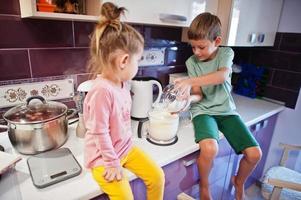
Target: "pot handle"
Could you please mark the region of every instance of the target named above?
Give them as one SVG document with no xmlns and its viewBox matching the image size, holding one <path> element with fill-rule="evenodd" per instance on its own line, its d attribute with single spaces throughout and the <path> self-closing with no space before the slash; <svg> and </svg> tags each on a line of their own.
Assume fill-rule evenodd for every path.
<svg viewBox="0 0 301 200">
<path fill-rule="evenodd" d="M 66 119 L 68 120 L 76 115 L 78 112 L 76 109 L 68 109 L 67 111 L 67 115 Z M 68 122 L 68 126 L 69 125 L 73 124 L 79 121 L 79 118 L 76 118 L 76 119 L 70 122 Z"/>
<path fill-rule="evenodd" d="M 73 109 L 68 109 L 67 111 L 67 115 L 66 119 L 68 120 L 76 115 L 78 112 L 77 110 L 72 108 Z"/>
<path fill-rule="evenodd" d="M 27 105 L 28 106 L 31 100 L 35 99 L 39 99 L 43 104 L 46 104 L 46 100 L 41 96 L 33 96 L 29 97 L 26 99 Z"/>
</svg>

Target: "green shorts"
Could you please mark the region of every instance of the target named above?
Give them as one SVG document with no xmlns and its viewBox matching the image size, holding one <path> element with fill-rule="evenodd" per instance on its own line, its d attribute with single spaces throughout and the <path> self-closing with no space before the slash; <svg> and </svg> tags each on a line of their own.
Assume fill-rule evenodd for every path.
<svg viewBox="0 0 301 200">
<path fill-rule="evenodd" d="M 215 115 L 213 116 L 205 114 L 201 114 L 193 118 L 192 123 L 193 121 L 195 136 L 195 142 L 197 143 L 202 140 L 210 138 L 215 139 L 219 142 L 219 131 L 221 131 L 229 143 L 236 153 L 236 154 L 240 154 L 246 148 L 255 146 L 259 146 L 256 140 L 252 134 L 238 115 Z"/>
</svg>

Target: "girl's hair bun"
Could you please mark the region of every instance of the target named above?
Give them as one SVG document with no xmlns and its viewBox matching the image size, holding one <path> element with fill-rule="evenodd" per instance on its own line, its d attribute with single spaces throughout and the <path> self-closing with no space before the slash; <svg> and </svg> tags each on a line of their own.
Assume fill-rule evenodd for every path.
<svg viewBox="0 0 301 200">
<path fill-rule="evenodd" d="M 118 7 L 114 4 L 110 2 L 107 2 L 103 4 L 101 8 L 101 13 L 102 17 L 106 18 L 108 20 L 114 20 L 119 19 L 121 14 L 125 14 L 124 13 L 126 9 L 123 7 Z"/>
</svg>

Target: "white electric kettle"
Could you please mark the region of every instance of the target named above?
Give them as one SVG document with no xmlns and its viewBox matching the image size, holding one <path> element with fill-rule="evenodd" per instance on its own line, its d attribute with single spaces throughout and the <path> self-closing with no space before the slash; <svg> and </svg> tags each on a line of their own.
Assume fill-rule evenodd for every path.
<svg viewBox="0 0 301 200">
<path fill-rule="evenodd" d="M 148 118 L 148 113 L 149 111 L 152 107 L 153 103 L 158 102 L 161 96 L 162 92 L 162 87 L 159 81 L 158 82 L 155 78 L 149 77 L 141 77 L 137 78 L 134 78 L 131 82 L 132 105 L 131 112 L 131 117 L 139 119 Z M 153 97 L 153 87 L 154 85 L 158 87 L 159 92 L 158 96 L 154 102 Z"/>
</svg>

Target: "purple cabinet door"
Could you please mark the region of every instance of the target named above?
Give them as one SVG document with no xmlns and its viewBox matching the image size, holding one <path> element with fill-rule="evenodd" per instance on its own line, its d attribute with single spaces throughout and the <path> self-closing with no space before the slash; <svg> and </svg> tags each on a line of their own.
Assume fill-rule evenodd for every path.
<svg viewBox="0 0 301 200">
<path fill-rule="evenodd" d="M 144 182 L 140 179 L 136 179 L 131 182 L 131 186 L 134 197 L 135 200 L 137 199 L 138 200 L 146 200 L 146 190 Z"/>
<path fill-rule="evenodd" d="M 199 179 L 197 166 L 196 164 L 196 160 L 199 153 L 196 152 L 191 154 L 169 164 L 163 168 L 165 175 L 165 181 L 164 200 L 172 200 L 176 199 L 177 195 L 183 192 L 187 192 L 188 195 L 193 185 L 197 184 Z M 144 183 L 141 179 L 136 179 L 130 183 L 131 185 L 134 196 L 134 199 L 141 200 L 146 200 L 146 191 Z"/>
<path fill-rule="evenodd" d="M 255 124 L 250 127 L 249 127 L 260 146 L 262 150 L 262 158 L 250 176 L 247 180 L 245 186 L 245 188 L 247 188 L 253 184 L 261 178 L 263 173 L 263 170 L 266 160 L 270 144 L 274 130 L 275 125 L 277 118 L 278 115 L 274 115 L 270 117 Z M 232 176 L 235 175 L 238 169 L 240 159 L 242 158 L 242 155 L 237 155 L 233 152 L 234 159 L 233 163 Z M 232 189 L 232 195 L 233 193 L 233 187 Z"/>
<path fill-rule="evenodd" d="M 221 199 L 224 200 L 233 200 L 234 198 L 234 189 L 231 180 L 232 176 L 235 175 L 236 171 L 237 161 L 238 161 L 237 156 L 233 151 L 230 152 L 232 152 L 230 156 L 229 157 L 229 161 L 227 173 L 225 180 L 223 194 Z"/>
<path fill-rule="evenodd" d="M 223 178 L 226 176 L 228 169 L 229 159 L 231 152 L 231 148 L 226 139 L 224 138 L 219 141 L 219 149 L 218 154 L 213 163 L 209 178 L 209 183 L 211 184 L 218 180 Z"/>
<path fill-rule="evenodd" d="M 193 185 L 197 184 L 199 179 L 199 175 L 196 162 L 199 152 L 195 152 L 168 165 L 163 168 L 165 173 L 166 185 L 165 183 L 164 199 L 168 200 L 171 199 L 176 199 L 177 195 L 181 193 L 182 192 L 188 192 L 189 196 L 190 194 L 189 192 Z"/>
<path fill-rule="evenodd" d="M 253 184 L 257 181 L 259 181 L 263 174 L 263 170 L 267 157 L 268 152 L 274 129 L 278 115 L 275 115 L 267 119 L 263 120 L 252 126 L 250 128 L 252 131 L 261 148 L 262 152 L 262 157 L 260 161 L 248 179 L 245 185 L 245 188 L 247 188 Z"/>
<path fill-rule="evenodd" d="M 217 156 L 214 161 L 213 166 L 209 177 L 210 189 L 214 200 L 221 200 L 222 198 L 225 187 L 225 183 L 227 178 L 228 173 L 232 173 L 230 172 L 232 171 L 228 172 L 228 171 L 231 155 L 231 148 L 226 139 L 224 138 L 219 141 L 219 151 Z M 185 193 L 190 195 L 191 196 L 196 199 L 199 199 L 200 194 L 199 193 L 199 189 L 198 185 L 194 185 L 190 190 L 186 190 Z"/>
<path fill-rule="evenodd" d="M 263 174 L 263 170 L 267 157 L 268 152 L 270 145 L 270 144 L 274 130 L 275 124 L 277 119 L 277 115 L 274 115 L 274 116 L 260 122 L 261 129 L 258 131 L 257 132 L 255 137 L 259 144 L 262 150 L 262 157 L 260 161 L 255 169 L 252 174 L 252 178 L 253 176 L 256 180 L 257 179 L 261 178 Z"/>
</svg>

